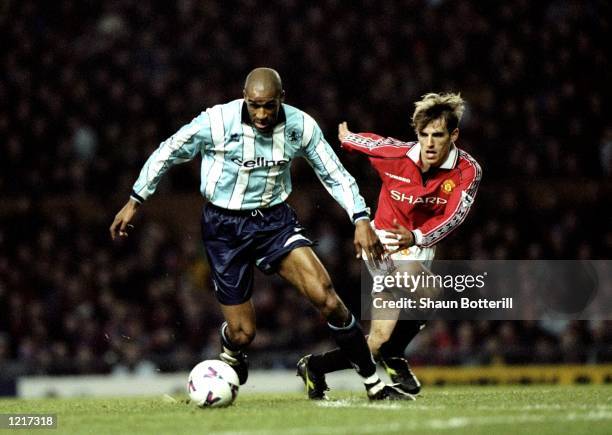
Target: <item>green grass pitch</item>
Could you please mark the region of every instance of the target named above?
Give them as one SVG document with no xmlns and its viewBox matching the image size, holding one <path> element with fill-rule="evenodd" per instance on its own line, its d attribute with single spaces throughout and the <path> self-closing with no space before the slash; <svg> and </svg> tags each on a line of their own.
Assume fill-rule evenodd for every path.
<svg viewBox="0 0 612 435">
<path fill-rule="evenodd" d="M 417 400 L 409 402 L 368 402 L 364 394 L 332 391 L 330 402 L 310 402 L 302 394 L 247 394 L 240 396 L 234 405 L 221 409 L 200 409 L 186 403 L 186 397 L 177 397 L 174 402 L 168 397 L 97 399 L 91 398 L 24 400 L 0 400 L 0 413 L 54 413 L 58 415 L 58 429 L 14 430 L 0 430 L 0 434 L 8 433 L 63 434 L 223 434 L 227 435 L 308 434 L 403 434 L 408 433 L 513 434 L 612 434 L 612 385 L 595 386 L 546 386 L 426 387 Z"/>
</svg>

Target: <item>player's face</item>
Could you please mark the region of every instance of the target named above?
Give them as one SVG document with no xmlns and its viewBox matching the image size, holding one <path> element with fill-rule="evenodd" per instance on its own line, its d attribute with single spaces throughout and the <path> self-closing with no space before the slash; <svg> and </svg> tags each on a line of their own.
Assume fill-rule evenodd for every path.
<svg viewBox="0 0 612 435">
<path fill-rule="evenodd" d="M 443 117 L 434 120 L 429 123 L 421 130 L 417 132 L 418 138 L 421 148 L 421 162 L 427 166 L 438 167 L 445 161 L 449 153 L 451 145 L 458 137 L 459 132 L 457 128 L 452 132 L 448 132 L 446 125 L 446 121 Z"/>
<path fill-rule="evenodd" d="M 265 90 L 252 89 L 244 92 L 244 97 L 247 107 L 250 119 L 254 127 L 261 132 L 269 132 L 273 129 L 277 122 L 278 115 L 282 101 L 282 95 L 273 95 L 275 94 Z"/>
</svg>

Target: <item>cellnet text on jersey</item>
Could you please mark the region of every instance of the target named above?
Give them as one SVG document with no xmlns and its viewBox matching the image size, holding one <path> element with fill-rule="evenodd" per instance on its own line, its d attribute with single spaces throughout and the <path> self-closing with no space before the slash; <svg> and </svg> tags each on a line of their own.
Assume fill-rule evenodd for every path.
<svg viewBox="0 0 612 435">
<path fill-rule="evenodd" d="M 390 190 L 391 198 L 397 201 L 404 201 L 410 204 L 420 204 L 418 203 L 427 204 L 446 204 L 447 202 L 446 198 L 434 197 L 422 197 L 411 195 L 406 195 L 403 193 L 394 190 Z"/>
<path fill-rule="evenodd" d="M 290 160 L 281 159 L 279 160 L 267 160 L 263 157 L 258 157 L 253 160 L 248 160 L 244 161 L 239 158 L 233 158 L 232 162 L 236 163 L 238 166 L 242 166 L 248 168 L 260 167 L 283 166 L 289 164 Z"/>
</svg>

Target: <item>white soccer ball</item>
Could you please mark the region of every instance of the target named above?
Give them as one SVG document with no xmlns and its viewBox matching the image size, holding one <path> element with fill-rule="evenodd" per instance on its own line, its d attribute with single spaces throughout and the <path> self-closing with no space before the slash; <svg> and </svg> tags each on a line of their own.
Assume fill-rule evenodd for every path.
<svg viewBox="0 0 612 435">
<path fill-rule="evenodd" d="M 230 405 L 236 398 L 238 393 L 239 385 L 238 377 L 235 371 L 227 364 L 219 360 L 206 360 L 196 365 L 189 374 L 188 381 L 188 392 L 192 401 L 200 407 L 221 407 Z"/>
</svg>

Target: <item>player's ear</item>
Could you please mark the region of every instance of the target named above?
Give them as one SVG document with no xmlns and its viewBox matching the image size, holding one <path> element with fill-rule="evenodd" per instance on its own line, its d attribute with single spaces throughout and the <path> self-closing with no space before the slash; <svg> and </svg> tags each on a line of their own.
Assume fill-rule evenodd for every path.
<svg viewBox="0 0 612 435">
<path fill-rule="evenodd" d="M 459 136 L 459 130 L 460 129 L 456 128 L 451 132 L 451 142 L 456 142 Z"/>
<path fill-rule="evenodd" d="M 243 97 L 246 101 L 247 96 L 246 89 L 243 89 Z"/>
<path fill-rule="evenodd" d="M 285 92 L 286 91 L 282 90 L 280 95 L 280 99 L 281 103 L 284 102 L 285 94 Z"/>
</svg>

